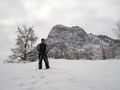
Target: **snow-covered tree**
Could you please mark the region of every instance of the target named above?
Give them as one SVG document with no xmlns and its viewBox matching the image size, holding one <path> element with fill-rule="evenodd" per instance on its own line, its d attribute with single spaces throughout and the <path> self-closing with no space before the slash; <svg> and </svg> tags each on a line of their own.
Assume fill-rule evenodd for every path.
<svg viewBox="0 0 120 90">
<path fill-rule="evenodd" d="M 102 43 L 100 47 L 101 49 L 101 59 L 104 60 L 106 59 L 106 55 L 105 50 L 103 45 Z"/>
<path fill-rule="evenodd" d="M 114 54 L 112 54 L 114 58 L 115 57 L 118 57 L 116 58 L 120 57 L 120 50 L 119 52 L 120 48 L 120 19 L 117 23 L 115 28 L 113 28 L 113 32 L 114 31 L 116 36 L 117 36 L 118 41 L 116 45 L 113 45 L 112 49 L 112 53 Z"/>
<path fill-rule="evenodd" d="M 10 50 L 12 50 L 12 55 L 10 56 L 11 60 L 27 61 L 29 61 L 27 60 L 31 61 L 30 58 L 35 59 L 36 59 L 37 55 L 36 57 L 36 50 L 34 50 L 34 46 L 38 38 L 37 37 L 34 32 L 33 27 L 26 28 L 28 27 L 26 25 L 22 25 L 22 27 L 18 27 L 17 36 L 16 43 L 16 47 Z M 33 59 L 32 61 L 34 61 Z"/>
<path fill-rule="evenodd" d="M 116 25 L 116 28 L 113 29 L 118 39 L 120 39 L 120 20 L 119 20 Z"/>
</svg>

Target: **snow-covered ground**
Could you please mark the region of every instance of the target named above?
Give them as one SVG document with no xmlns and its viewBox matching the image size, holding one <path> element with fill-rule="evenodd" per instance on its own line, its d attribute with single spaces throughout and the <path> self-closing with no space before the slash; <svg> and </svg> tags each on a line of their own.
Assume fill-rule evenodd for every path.
<svg viewBox="0 0 120 90">
<path fill-rule="evenodd" d="M 23 64 L 5 64 L 1 63 L 0 66 L 0 90 L 120 90 L 120 60 L 97 60 L 93 61 L 87 60 L 65 60 L 59 59 L 61 60 L 56 60 L 50 59 L 50 61 L 51 69 L 46 70 L 45 67 L 41 70 L 38 70 L 37 68 L 37 64 L 38 62 Z"/>
</svg>

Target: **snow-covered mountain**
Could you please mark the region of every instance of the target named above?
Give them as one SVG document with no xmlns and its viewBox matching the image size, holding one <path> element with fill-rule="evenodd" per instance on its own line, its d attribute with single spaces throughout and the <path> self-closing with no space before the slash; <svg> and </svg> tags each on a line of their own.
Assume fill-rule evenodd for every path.
<svg viewBox="0 0 120 90">
<path fill-rule="evenodd" d="M 67 26 L 62 25 L 58 24 L 60 25 L 55 25 L 51 30 L 46 41 L 49 47 L 49 51 L 50 50 L 48 54 L 49 57 L 58 58 L 75 59 L 102 59 L 115 58 L 119 58 L 119 54 L 118 49 L 116 49 L 117 46 L 120 41 L 116 40 L 113 39 L 104 35 L 99 35 L 99 36 L 91 34 L 87 34 L 84 29 L 78 26 L 69 27 Z"/>
</svg>

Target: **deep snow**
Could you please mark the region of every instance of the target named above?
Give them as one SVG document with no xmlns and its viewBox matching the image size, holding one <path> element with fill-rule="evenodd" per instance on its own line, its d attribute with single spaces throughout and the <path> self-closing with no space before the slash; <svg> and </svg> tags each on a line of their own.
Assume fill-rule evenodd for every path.
<svg viewBox="0 0 120 90">
<path fill-rule="evenodd" d="M 92 61 L 88 60 L 64 60 L 60 59 L 58 60 L 50 59 L 50 61 L 51 69 L 46 70 L 45 67 L 41 70 L 38 70 L 37 68 L 37 64 L 38 62 L 23 64 L 6 64 L 0 63 L 0 90 L 120 90 L 120 60 L 96 60 Z"/>
</svg>

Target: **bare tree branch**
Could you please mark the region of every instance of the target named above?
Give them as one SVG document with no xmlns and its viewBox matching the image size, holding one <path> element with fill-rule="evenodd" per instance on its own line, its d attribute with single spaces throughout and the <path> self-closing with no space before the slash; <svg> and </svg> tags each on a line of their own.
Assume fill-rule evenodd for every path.
<svg viewBox="0 0 120 90">
<path fill-rule="evenodd" d="M 20 58 L 20 59 L 25 61 L 29 59 L 28 58 L 30 59 L 31 55 L 31 53 L 34 53 L 30 51 L 33 51 L 31 50 L 36 51 L 34 50 L 33 49 L 34 45 L 38 38 L 37 39 L 37 35 L 36 37 L 33 29 L 33 26 L 28 28 L 27 27 L 26 25 L 22 25 L 21 29 L 19 26 L 18 29 L 17 33 L 18 33 L 16 41 L 16 48 L 12 49 L 13 55 L 11 55 L 12 60 L 13 59 L 17 59 Z M 37 57 L 35 55 L 32 56 Z"/>
</svg>

